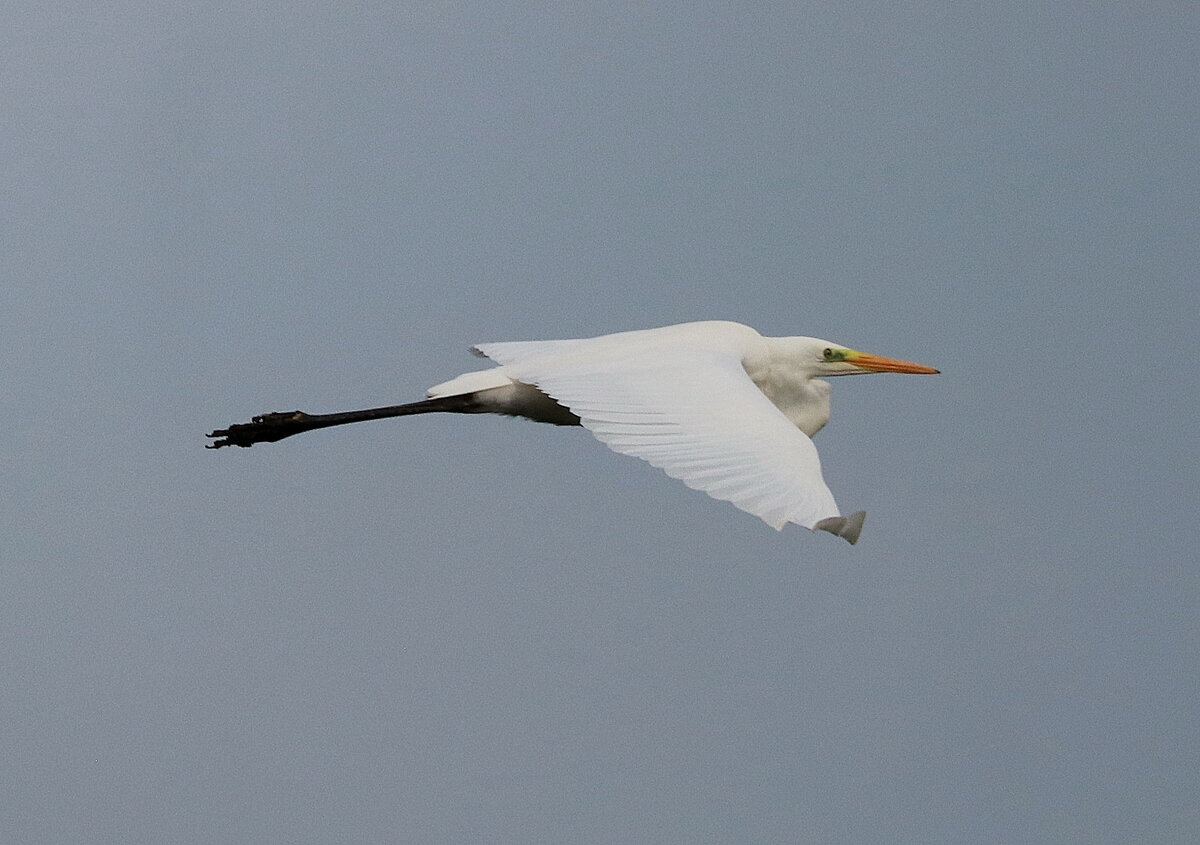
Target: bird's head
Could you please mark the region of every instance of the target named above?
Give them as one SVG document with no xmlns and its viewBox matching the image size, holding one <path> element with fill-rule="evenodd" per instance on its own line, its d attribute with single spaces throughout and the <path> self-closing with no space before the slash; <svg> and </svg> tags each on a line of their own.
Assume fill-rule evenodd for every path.
<svg viewBox="0 0 1200 845">
<path fill-rule="evenodd" d="M 939 370 L 912 362 L 875 355 L 848 348 L 834 343 L 816 338 L 803 338 L 802 349 L 806 364 L 811 367 L 815 375 L 824 377 L 882 372 L 917 374 L 938 374 Z"/>
</svg>

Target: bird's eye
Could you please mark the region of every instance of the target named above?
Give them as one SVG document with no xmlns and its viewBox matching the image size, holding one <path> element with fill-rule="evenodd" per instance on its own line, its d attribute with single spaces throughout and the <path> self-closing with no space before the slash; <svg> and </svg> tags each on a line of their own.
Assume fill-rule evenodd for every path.
<svg viewBox="0 0 1200 845">
<path fill-rule="evenodd" d="M 823 352 L 823 356 L 824 360 L 828 361 L 832 361 L 834 358 L 834 352 L 832 348 L 825 348 Z"/>
</svg>

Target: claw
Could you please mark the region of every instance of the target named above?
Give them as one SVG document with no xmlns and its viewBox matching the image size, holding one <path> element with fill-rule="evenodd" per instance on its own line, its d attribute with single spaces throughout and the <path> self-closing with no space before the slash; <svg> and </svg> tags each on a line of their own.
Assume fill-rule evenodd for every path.
<svg viewBox="0 0 1200 845">
<path fill-rule="evenodd" d="M 206 448 L 217 449 L 228 446 L 236 446 L 247 448 L 258 442 L 273 442 L 312 428 L 309 415 L 299 410 L 291 412 L 273 412 L 254 416 L 249 423 L 232 424 L 228 428 L 215 430 L 205 435 L 210 438 L 218 438 L 212 443 L 206 444 Z"/>
</svg>

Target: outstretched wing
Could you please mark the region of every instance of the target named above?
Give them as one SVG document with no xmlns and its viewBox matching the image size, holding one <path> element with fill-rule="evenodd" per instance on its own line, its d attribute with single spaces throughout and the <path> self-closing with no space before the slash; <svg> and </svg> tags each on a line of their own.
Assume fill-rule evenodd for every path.
<svg viewBox="0 0 1200 845">
<path fill-rule="evenodd" d="M 736 351 L 657 346 L 650 355 L 646 349 L 589 349 L 586 342 L 550 350 L 543 344 L 503 343 L 479 345 L 478 351 L 501 364 L 507 377 L 534 385 L 579 416 L 583 425 L 612 450 L 645 460 L 688 485 L 757 516 L 778 530 L 789 522 L 838 534 L 854 543 L 862 523 L 859 515 L 843 518 L 822 476 L 816 446 L 751 382 Z"/>
</svg>

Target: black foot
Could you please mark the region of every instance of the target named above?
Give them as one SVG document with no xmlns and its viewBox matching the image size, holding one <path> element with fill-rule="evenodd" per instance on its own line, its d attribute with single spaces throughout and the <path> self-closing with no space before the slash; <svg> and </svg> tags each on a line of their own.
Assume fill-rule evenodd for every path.
<svg viewBox="0 0 1200 845">
<path fill-rule="evenodd" d="M 216 430 L 207 434 L 208 438 L 218 438 L 212 443 L 206 444 L 206 448 L 215 449 L 227 446 L 249 447 L 258 442 L 274 442 L 311 429 L 315 427 L 312 416 L 301 411 L 275 412 L 254 416 L 249 423 L 233 424 L 227 429 Z"/>
</svg>

